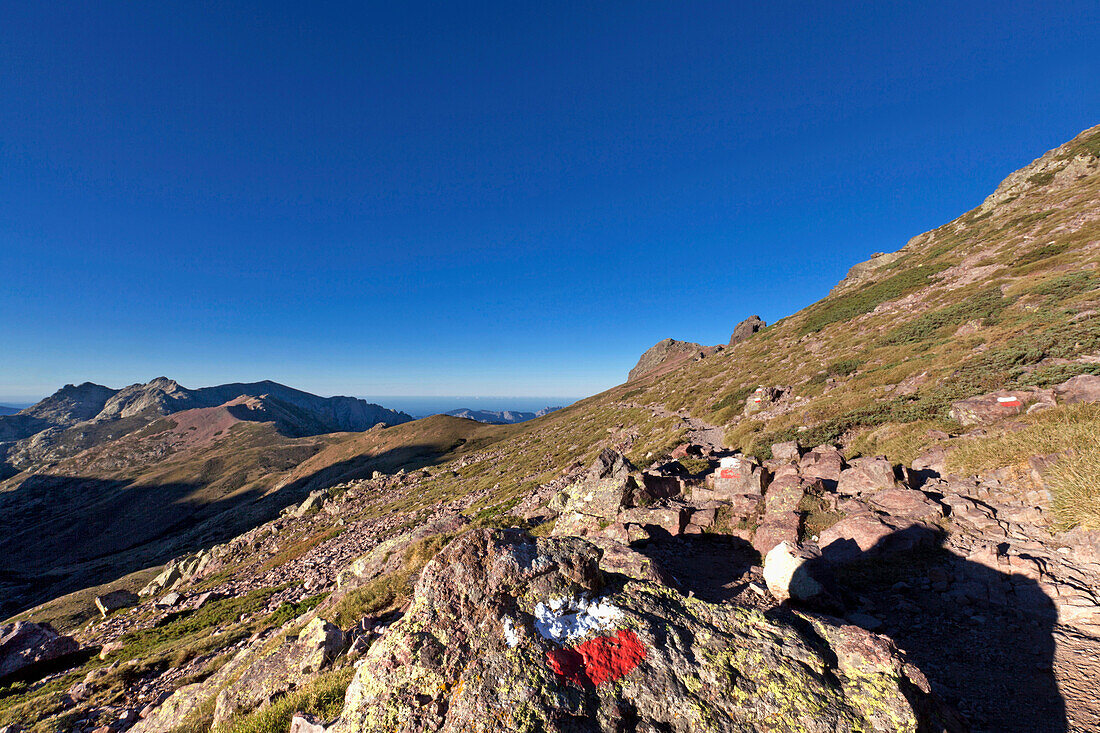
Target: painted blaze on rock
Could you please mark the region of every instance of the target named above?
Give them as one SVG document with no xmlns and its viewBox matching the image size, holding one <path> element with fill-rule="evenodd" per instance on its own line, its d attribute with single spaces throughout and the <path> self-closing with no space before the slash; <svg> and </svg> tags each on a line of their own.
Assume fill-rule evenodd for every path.
<svg viewBox="0 0 1100 733">
<path fill-rule="evenodd" d="M 569 681 L 582 686 L 586 683 L 595 686 L 620 679 L 634 669 L 646 656 L 645 648 L 633 631 L 624 628 L 614 636 L 602 636 L 591 639 L 573 648 L 547 651 L 547 660 L 553 672 Z"/>
</svg>

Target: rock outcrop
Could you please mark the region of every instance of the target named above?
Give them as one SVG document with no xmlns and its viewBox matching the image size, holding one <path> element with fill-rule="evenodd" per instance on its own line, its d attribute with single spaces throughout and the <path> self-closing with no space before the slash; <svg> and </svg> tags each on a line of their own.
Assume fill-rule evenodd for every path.
<svg viewBox="0 0 1100 733">
<path fill-rule="evenodd" d="M 49 624 L 39 624 L 26 621 L 21 621 L 0 626 L 0 682 L 27 670 L 32 667 L 55 661 L 76 653 L 79 649 L 78 643 L 70 637 L 58 634 Z"/>
<path fill-rule="evenodd" d="M 634 368 L 630 370 L 627 381 L 633 381 L 661 367 L 684 361 L 690 358 L 713 353 L 716 347 L 707 347 L 697 343 L 679 341 L 669 338 L 659 342 L 642 354 Z"/>
<path fill-rule="evenodd" d="M 599 568 L 599 549 L 578 538 L 532 538 L 520 532 L 480 530 L 456 540 L 424 569 L 408 613 L 374 644 L 358 668 L 333 733 L 493 731 L 659 730 L 683 732 L 703 730 L 914 731 L 933 724 L 934 704 L 924 675 L 904 663 L 885 638 L 822 616 L 800 615 L 785 621 L 750 609 L 709 604 L 658 584 L 607 576 Z"/>
<path fill-rule="evenodd" d="M 737 344 L 746 340 L 761 330 L 766 327 L 766 323 L 757 315 L 753 315 L 739 323 L 734 329 L 727 346 L 732 347 Z"/>
</svg>

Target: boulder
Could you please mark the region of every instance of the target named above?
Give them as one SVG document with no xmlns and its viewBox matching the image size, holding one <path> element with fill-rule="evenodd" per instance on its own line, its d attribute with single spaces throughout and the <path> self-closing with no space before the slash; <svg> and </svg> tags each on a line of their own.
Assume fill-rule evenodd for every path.
<svg viewBox="0 0 1100 733">
<path fill-rule="evenodd" d="M 824 586 L 812 576 L 812 565 L 807 565 L 820 558 L 820 552 L 813 548 L 806 548 L 783 541 L 767 552 L 764 560 L 763 575 L 766 586 L 775 598 L 781 602 L 792 598 L 804 602 L 814 600 L 824 593 Z"/>
<path fill-rule="evenodd" d="M 764 498 L 765 518 L 771 514 L 797 511 L 807 488 L 810 488 L 804 480 L 795 475 L 785 475 L 772 482 Z M 820 490 L 820 482 L 815 485 Z"/>
<path fill-rule="evenodd" d="M 1054 387 L 1054 393 L 1059 401 L 1065 403 L 1093 403 L 1100 402 L 1100 376 L 1084 374 L 1074 377 Z"/>
<path fill-rule="evenodd" d="M 79 651 L 79 644 L 71 637 L 58 634 L 49 624 L 37 624 L 26 620 L 0 626 L 0 680 L 22 673 L 27 673 L 37 666 L 60 660 Z"/>
<path fill-rule="evenodd" d="M 604 538 L 595 538 L 590 541 L 602 551 L 598 564 L 600 569 L 606 573 L 619 574 L 636 580 L 659 583 L 675 587 L 676 582 L 657 561 L 621 543 Z"/>
<path fill-rule="evenodd" d="M 345 648 L 345 634 L 337 627 L 319 617 L 310 621 L 302 630 L 296 639 L 289 639 L 269 653 L 256 655 L 245 668 L 239 679 L 221 691 L 216 698 L 213 721 L 215 728 L 224 724 L 235 716 L 263 707 L 275 698 L 308 682 L 316 673 L 329 665 Z"/>
<path fill-rule="evenodd" d="M 654 471 L 645 471 L 642 475 L 642 489 L 646 497 L 652 500 L 656 500 L 674 497 L 680 495 L 682 488 L 682 480 L 675 476 L 662 475 Z"/>
<path fill-rule="evenodd" d="M 938 535 L 937 529 L 918 522 L 899 518 L 884 519 L 867 512 L 848 516 L 822 532 L 818 538 L 823 557 L 828 564 L 843 564 L 867 555 L 880 557 L 909 552 L 919 547 L 934 544 Z"/>
<path fill-rule="evenodd" d="M 766 515 L 754 533 L 752 539 L 752 545 L 761 555 L 765 555 L 778 544 L 785 542 L 793 546 L 797 544 L 799 537 L 800 515 L 795 512 L 783 512 Z"/>
<path fill-rule="evenodd" d="M 801 457 L 799 464 L 799 471 L 803 476 L 819 479 L 826 482 L 828 486 L 835 487 L 845 466 L 845 462 L 840 451 L 831 446 L 819 446 Z"/>
<path fill-rule="evenodd" d="M 770 618 L 757 609 L 707 603 L 654 582 L 610 580 L 599 569 L 599 549 L 581 539 L 556 537 L 534 539 L 517 531 L 475 530 L 454 541 L 423 569 L 408 612 L 368 649 L 347 691 L 343 709 L 330 733 L 390 733 L 397 731 L 512 733 L 591 731 L 801 730 L 807 733 L 922 729 L 931 723 L 925 710 L 935 704 L 924 676 L 903 661 L 887 640 L 822 616 L 807 616 L 798 624 Z"/>
<path fill-rule="evenodd" d="M 893 516 L 909 519 L 930 520 L 943 516 L 944 512 L 941 507 L 920 491 L 907 489 L 886 489 L 870 495 L 867 500 L 874 508 Z"/>
<path fill-rule="evenodd" d="M 848 495 L 857 495 L 887 489 L 892 489 L 900 487 L 893 465 L 884 457 L 864 457 L 852 460 L 849 467 L 841 472 L 836 488 L 837 493 Z"/>
<path fill-rule="evenodd" d="M 762 495 L 766 484 L 765 474 L 762 468 L 753 461 L 742 457 L 726 457 L 721 459 L 719 468 L 707 477 L 707 485 L 715 492 L 715 497 L 721 500 L 729 500 L 738 495 Z"/>
<path fill-rule="evenodd" d="M 635 524 L 645 529 L 652 536 L 677 536 L 683 533 L 684 528 L 687 523 L 688 512 L 685 508 L 677 506 L 669 507 L 636 508 L 625 511 L 618 517 L 618 521 L 628 524 Z"/>
<path fill-rule="evenodd" d="M 135 594 L 129 591 L 123 590 L 117 590 L 95 598 L 95 605 L 105 619 L 110 612 L 136 605 L 139 601 L 139 597 Z"/>
<path fill-rule="evenodd" d="M 859 554 L 869 552 L 880 542 L 895 531 L 895 528 L 870 513 L 863 513 L 846 517 L 820 533 L 819 542 L 824 557 L 831 562 L 854 560 Z"/>
<path fill-rule="evenodd" d="M 572 512 L 610 520 L 617 516 L 621 510 L 634 506 L 638 486 L 631 473 L 633 466 L 619 452 L 606 448 L 587 471 L 582 481 L 568 490 L 568 499 L 563 515 Z"/>
<path fill-rule="evenodd" d="M 1054 390 L 1046 389 L 1031 388 L 1023 390 L 1002 390 L 953 402 L 949 412 L 949 416 L 964 426 L 977 425 L 987 425 L 1023 412 L 1055 406 Z"/>
<path fill-rule="evenodd" d="M 772 455 L 774 460 L 786 462 L 799 462 L 802 454 L 801 448 L 797 441 L 789 441 L 781 443 L 773 444 L 771 447 Z"/>
<path fill-rule="evenodd" d="M 319 512 L 323 507 L 328 495 L 328 491 L 323 489 L 311 492 L 308 496 L 293 512 L 293 516 L 300 518 L 312 513 Z"/>
<path fill-rule="evenodd" d="M 306 713 L 296 712 L 291 719 L 290 733 L 326 733 L 326 727 L 317 717 Z"/>
<path fill-rule="evenodd" d="M 915 485 L 919 486 L 931 479 L 937 478 L 946 473 L 946 466 L 947 450 L 941 446 L 934 446 L 922 452 L 910 464 L 911 475 L 914 477 Z"/>
<path fill-rule="evenodd" d="M 732 347 L 737 344 L 746 340 L 756 333 L 766 327 L 766 323 L 757 315 L 753 315 L 737 324 L 731 335 L 728 346 Z"/>
</svg>

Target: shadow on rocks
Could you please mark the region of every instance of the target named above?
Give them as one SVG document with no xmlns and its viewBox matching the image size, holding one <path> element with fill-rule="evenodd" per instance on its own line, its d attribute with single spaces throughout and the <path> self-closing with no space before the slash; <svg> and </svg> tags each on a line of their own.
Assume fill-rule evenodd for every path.
<svg viewBox="0 0 1100 733">
<path fill-rule="evenodd" d="M 1053 671 L 1056 608 L 1036 582 L 1021 575 L 1004 573 L 965 559 L 946 550 L 943 533 L 923 525 L 915 525 L 887 536 L 866 552 L 838 541 L 796 570 L 818 580 L 829 592 L 829 607 L 818 609 L 836 614 L 841 609 L 847 621 L 889 637 L 929 679 L 937 695 L 963 713 L 974 731 L 1036 733 L 1054 733 L 1068 730 L 1066 711 Z"/>
<path fill-rule="evenodd" d="M 718 603 L 736 598 L 744 589 L 749 580 L 749 571 L 760 562 L 760 555 L 749 542 L 738 537 L 715 534 L 700 534 L 658 539 L 633 548 L 656 561 L 674 578 L 682 592 L 689 593 L 709 602 Z"/>
</svg>

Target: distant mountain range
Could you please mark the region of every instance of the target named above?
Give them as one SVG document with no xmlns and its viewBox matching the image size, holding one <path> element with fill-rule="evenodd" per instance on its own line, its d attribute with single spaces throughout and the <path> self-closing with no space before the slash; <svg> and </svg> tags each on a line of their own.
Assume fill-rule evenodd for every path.
<svg viewBox="0 0 1100 733">
<path fill-rule="evenodd" d="M 358 440 L 377 441 L 384 432 L 379 426 L 412 422 L 410 415 L 351 397 L 321 397 L 269 381 L 190 389 L 164 377 L 120 389 L 90 383 L 67 385 L 29 408 L 0 417 L 0 617 L 34 600 L 144 567 L 182 549 L 207 545 L 269 519 L 284 506 L 302 499 L 316 471 L 343 474 L 352 467 L 341 453 L 329 461 L 315 459 L 318 454 Z M 380 450 L 354 464 L 367 474 L 416 458 L 416 451 L 389 453 Z M 313 459 L 311 471 L 293 474 L 299 465 Z"/>
<path fill-rule="evenodd" d="M 20 411 L 22 408 L 0 405 L 0 416 L 12 415 Z"/>
<path fill-rule="evenodd" d="M 282 435 L 294 437 L 366 430 L 380 423 L 397 424 L 413 420 L 410 415 L 351 397 L 322 397 L 270 381 L 227 384 L 191 390 L 164 376 L 149 382 L 116 389 L 88 382 L 78 385 L 66 385 L 52 395 L 23 410 L 0 417 L 0 457 L 14 468 L 24 469 L 36 463 L 61 459 L 143 428 L 159 418 L 190 410 L 224 407 L 238 420 L 273 423 Z"/>
<path fill-rule="evenodd" d="M 467 408 L 458 409 L 443 413 L 450 416 L 468 419 L 487 424 L 512 424 L 524 422 L 546 415 L 554 411 L 562 409 L 559 405 L 555 407 L 547 407 L 534 412 L 505 410 L 501 411 L 475 410 Z"/>
</svg>

